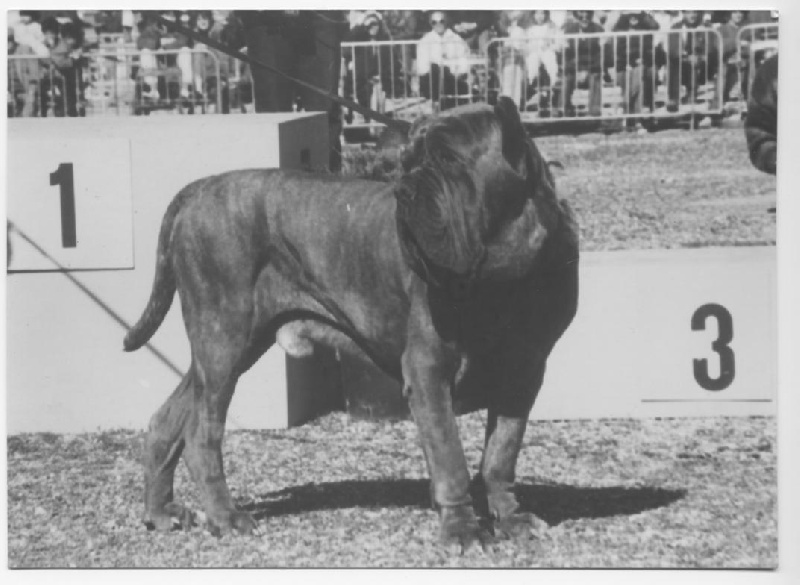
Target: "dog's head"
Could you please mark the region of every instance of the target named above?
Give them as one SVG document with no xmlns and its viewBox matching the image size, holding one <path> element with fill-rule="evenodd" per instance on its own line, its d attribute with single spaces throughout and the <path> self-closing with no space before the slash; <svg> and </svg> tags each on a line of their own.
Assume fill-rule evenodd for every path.
<svg viewBox="0 0 800 585">
<path fill-rule="evenodd" d="M 413 268 L 425 279 L 435 283 L 447 278 L 463 282 L 476 279 L 487 253 L 487 246 L 502 229 L 521 214 L 526 202 L 544 188 L 553 197 L 553 178 L 548 167 L 525 132 L 516 107 L 510 99 L 502 97 L 496 106 L 472 105 L 454 109 L 415 124 L 410 131 L 410 142 L 403 159 L 404 174 L 396 185 L 397 221 L 402 244 Z"/>
</svg>

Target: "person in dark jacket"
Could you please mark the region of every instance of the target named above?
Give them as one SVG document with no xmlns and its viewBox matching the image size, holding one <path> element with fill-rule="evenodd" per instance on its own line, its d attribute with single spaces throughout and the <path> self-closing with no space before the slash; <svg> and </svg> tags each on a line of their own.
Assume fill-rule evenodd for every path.
<svg viewBox="0 0 800 585">
<path fill-rule="evenodd" d="M 53 17 L 55 35 L 51 38 L 54 45 L 50 47 L 50 55 L 49 64 L 53 70 L 42 80 L 40 111 L 43 117 L 47 115 L 49 107 L 53 108 L 53 115 L 60 116 L 78 117 L 78 108 L 81 72 L 80 66 L 82 31 L 76 23 L 69 22 L 60 27 Z"/>
<path fill-rule="evenodd" d="M 611 60 L 616 71 L 618 85 L 621 87 L 623 96 L 623 109 L 626 114 L 637 114 L 642 112 L 643 107 L 652 112 L 654 105 L 655 81 L 655 72 L 664 59 L 657 53 L 653 32 L 659 29 L 658 22 L 645 12 L 624 12 L 613 26 L 613 32 L 638 32 L 645 33 L 640 35 L 634 34 L 616 37 L 613 49 L 606 52 L 606 57 Z"/>
<path fill-rule="evenodd" d="M 686 10 L 682 19 L 673 26 L 668 39 L 668 76 L 667 80 L 668 92 L 668 112 L 678 112 L 681 85 L 687 89 L 687 103 L 694 103 L 700 86 L 715 78 L 719 64 L 717 38 L 715 32 L 703 23 L 701 11 Z"/>
<path fill-rule="evenodd" d="M 572 102 L 572 96 L 579 82 L 586 82 L 588 86 L 588 112 L 590 116 L 600 116 L 602 107 L 602 74 L 603 56 L 602 39 L 596 36 L 585 38 L 567 38 L 563 55 L 563 64 L 564 86 L 562 104 L 565 116 L 571 117 L 576 115 L 576 110 Z M 603 26 L 593 21 L 594 11 L 573 11 L 575 20 L 564 24 L 563 31 L 564 35 L 584 35 L 604 32 Z"/>
<path fill-rule="evenodd" d="M 751 89 L 745 125 L 745 133 L 751 162 L 757 169 L 770 174 L 776 175 L 777 134 L 778 80 L 778 54 L 767 59 L 757 70 Z"/>
<path fill-rule="evenodd" d="M 377 85 L 388 96 L 405 95 L 402 87 L 401 64 L 394 56 L 393 46 L 376 44 L 371 46 L 359 45 L 344 53 L 344 57 L 347 68 L 345 79 L 345 96 L 352 98 L 354 94 L 359 104 L 370 107 L 374 90 Z M 380 14 L 371 10 L 364 17 L 362 22 L 351 30 L 346 38 L 347 42 L 379 42 L 392 40 L 389 32 Z"/>
<path fill-rule="evenodd" d="M 262 11 L 236 11 L 242 23 L 249 57 L 282 71 L 291 76 L 315 86 L 331 94 L 337 94 L 340 79 L 341 59 L 341 43 L 349 28 L 346 16 L 341 10 L 266 10 Z M 329 169 L 337 173 L 341 168 L 341 152 L 340 137 L 342 126 L 341 108 L 337 104 L 322 94 L 297 85 L 285 78 L 255 65 L 252 69 L 255 107 L 256 112 L 269 112 L 292 111 L 296 98 L 305 111 L 325 111 L 328 115 L 330 149 Z"/>
</svg>

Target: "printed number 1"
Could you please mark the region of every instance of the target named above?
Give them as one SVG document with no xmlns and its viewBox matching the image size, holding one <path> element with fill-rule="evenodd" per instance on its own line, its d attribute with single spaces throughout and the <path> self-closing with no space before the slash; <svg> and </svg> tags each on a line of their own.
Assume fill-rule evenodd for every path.
<svg viewBox="0 0 800 585">
<path fill-rule="evenodd" d="M 75 200 L 74 188 L 73 163 L 61 163 L 58 167 L 56 171 L 50 174 L 50 186 L 58 185 L 60 189 L 62 244 L 64 248 L 73 248 L 77 246 L 76 229 Z"/>
<path fill-rule="evenodd" d="M 729 345 L 733 338 L 733 321 L 730 312 L 724 307 L 718 304 L 710 303 L 701 307 L 693 314 L 691 325 L 693 331 L 705 330 L 705 324 L 708 317 L 713 317 L 717 320 L 718 328 L 718 337 L 712 344 L 712 349 L 719 355 L 719 377 L 713 378 L 708 375 L 708 359 L 694 359 L 694 376 L 699 385 L 707 390 L 714 391 L 723 390 L 732 384 L 735 374 L 735 354 Z"/>
</svg>

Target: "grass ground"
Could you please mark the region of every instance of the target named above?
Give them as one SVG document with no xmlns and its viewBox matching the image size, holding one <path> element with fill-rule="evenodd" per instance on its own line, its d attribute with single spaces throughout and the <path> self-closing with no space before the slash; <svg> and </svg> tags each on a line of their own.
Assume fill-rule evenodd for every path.
<svg viewBox="0 0 800 585">
<path fill-rule="evenodd" d="M 187 533 L 149 534 L 142 524 L 141 432 L 109 432 L 68 436 L 43 434 L 11 436 L 8 440 L 8 501 L 9 563 L 11 567 L 282 567 L 292 566 L 683 567 L 774 567 L 777 563 L 776 419 L 609 420 L 531 423 L 518 469 L 520 500 L 542 520 L 532 541 L 499 544 L 494 550 L 453 559 L 433 545 L 437 527 L 436 515 L 429 509 L 424 464 L 411 423 L 368 423 L 333 414 L 300 428 L 271 432 L 230 431 L 225 438 L 226 466 L 236 503 L 254 512 L 264 535 L 259 538 L 215 538 L 198 527 Z M 579 217 L 584 251 L 722 245 L 775 245 L 775 216 L 766 212 L 774 203 L 775 181 L 750 167 L 740 128 L 634 134 L 543 137 L 536 141 L 547 158 L 561 161 L 566 169 L 557 172 L 560 194 L 571 201 Z M 396 172 L 397 155 L 351 150 L 346 161 L 348 173 L 387 177 Z M 474 469 L 483 433 L 480 414 L 459 419 L 468 457 Z M 195 489 L 181 464 L 175 492 L 192 507 L 199 507 Z"/>
</svg>

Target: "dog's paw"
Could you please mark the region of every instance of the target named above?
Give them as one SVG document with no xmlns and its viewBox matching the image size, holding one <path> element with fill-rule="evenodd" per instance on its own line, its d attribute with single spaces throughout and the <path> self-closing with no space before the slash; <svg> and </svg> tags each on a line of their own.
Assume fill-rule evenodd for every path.
<svg viewBox="0 0 800 585">
<path fill-rule="evenodd" d="M 501 540 L 518 539 L 531 539 L 535 534 L 543 529 L 544 523 L 534 515 L 530 513 L 514 513 L 504 518 L 493 521 L 493 531 L 496 538 Z"/>
<path fill-rule="evenodd" d="M 441 514 L 440 543 L 448 550 L 460 556 L 478 544 L 484 551 L 494 540 L 489 532 L 480 526 L 471 506 L 467 505 L 460 506 L 443 506 Z"/>
<path fill-rule="evenodd" d="M 212 535 L 219 536 L 230 534 L 246 536 L 256 535 L 260 535 L 257 523 L 249 513 L 242 511 L 234 511 L 216 519 L 209 518 L 208 523 L 208 528 Z"/>
<path fill-rule="evenodd" d="M 190 509 L 180 504 L 173 502 L 165 504 L 162 510 L 155 512 L 149 512 L 146 516 L 144 522 L 148 530 L 153 530 L 162 532 L 166 532 L 180 530 L 188 530 L 197 525 L 197 517 Z"/>
</svg>

